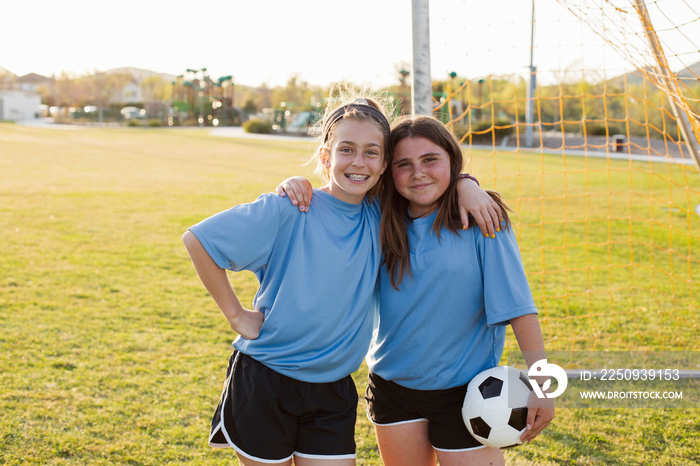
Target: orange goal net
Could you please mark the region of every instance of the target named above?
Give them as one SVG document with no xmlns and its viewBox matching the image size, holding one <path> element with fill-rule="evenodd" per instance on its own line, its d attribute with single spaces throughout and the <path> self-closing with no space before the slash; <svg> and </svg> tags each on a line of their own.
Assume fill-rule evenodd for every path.
<svg viewBox="0 0 700 466">
<path fill-rule="evenodd" d="M 700 347 L 699 331 L 700 291 L 697 280 L 700 269 L 700 181 L 697 156 L 700 125 L 700 6 L 685 0 L 672 2 L 631 0 L 537 0 L 532 17 L 517 17 L 502 9 L 487 17 L 470 15 L 468 4 L 450 14 L 463 15 L 462 38 L 443 45 L 454 51 L 456 68 L 433 82 L 435 115 L 451 126 L 465 146 L 467 164 L 485 186 L 502 192 L 515 210 L 514 225 L 530 284 L 538 306 L 547 347 L 556 350 L 650 350 L 697 351 Z M 491 70 L 470 76 L 472 47 L 486 48 L 489 56 L 518 56 L 491 64 Z M 521 44 L 499 43 L 498 36 L 510 30 L 526 31 Z M 489 34 L 481 39 L 468 36 L 477 24 Z"/>
</svg>

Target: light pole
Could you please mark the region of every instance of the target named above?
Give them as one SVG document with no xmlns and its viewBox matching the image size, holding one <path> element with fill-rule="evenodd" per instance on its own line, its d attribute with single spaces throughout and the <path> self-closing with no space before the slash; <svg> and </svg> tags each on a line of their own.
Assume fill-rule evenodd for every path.
<svg viewBox="0 0 700 466">
<path fill-rule="evenodd" d="M 429 9 L 429 0 L 412 0 L 412 43 L 413 47 L 412 74 L 412 114 L 417 115 L 432 115 L 432 85 L 430 67 Z"/>
<path fill-rule="evenodd" d="M 525 147 L 533 147 L 534 104 L 534 100 L 536 91 L 536 66 L 534 66 L 534 40 L 535 18 L 535 0 L 532 0 L 531 37 L 530 51 L 529 84 L 527 89 L 526 104 L 526 117 L 525 140 Z"/>
<path fill-rule="evenodd" d="M 477 101 L 476 118 L 478 123 L 481 119 L 482 113 L 483 91 L 483 86 L 484 80 L 485 79 L 481 78 L 478 81 L 478 86 L 477 90 L 478 94 Z"/>
<path fill-rule="evenodd" d="M 410 71 L 404 69 L 399 70 L 400 78 L 400 83 L 401 103 L 400 114 L 404 115 L 410 112 L 407 109 L 407 103 L 410 97 L 407 89 L 406 78 L 410 75 Z"/>
</svg>

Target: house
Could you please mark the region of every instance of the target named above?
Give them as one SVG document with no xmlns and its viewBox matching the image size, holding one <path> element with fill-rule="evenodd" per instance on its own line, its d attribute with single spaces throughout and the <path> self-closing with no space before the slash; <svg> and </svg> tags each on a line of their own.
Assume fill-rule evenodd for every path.
<svg viewBox="0 0 700 466">
<path fill-rule="evenodd" d="M 16 78 L 16 84 L 19 88 L 21 90 L 34 93 L 40 93 L 43 88 L 49 94 L 52 90 L 56 79 L 43 76 L 36 73 L 30 73 Z"/>
<path fill-rule="evenodd" d="M 9 120 L 18 121 L 22 120 L 35 119 L 41 116 L 40 110 L 41 100 L 41 96 L 37 93 L 18 90 L 0 90 L 0 120 Z"/>
<path fill-rule="evenodd" d="M 130 104 L 136 104 L 143 105 L 145 101 L 148 97 L 145 93 L 142 84 L 147 78 L 158 77 L 167 83 L 171 82 L 175 80 L 175 76 L 170 74 L 162 73 L 131 67 L 122 67 L 105 71 L 104 74 L 109 75 L 121 74 L 122 75 L 129 75 L 131 78 L 130 82 L 124 83 L 122 87 L 118 90 L 114 92 L 110 100 L 111 103 Z"/>
<path fill-rule="evenodd" d="M 144 100 L 143 91 L 140 85 L 135 81 L 134 81 L 127 84 L 115 92 L 110 99 L 110 103 L 116 103 L 131 104 L 142 103 Z"/>
</svg>

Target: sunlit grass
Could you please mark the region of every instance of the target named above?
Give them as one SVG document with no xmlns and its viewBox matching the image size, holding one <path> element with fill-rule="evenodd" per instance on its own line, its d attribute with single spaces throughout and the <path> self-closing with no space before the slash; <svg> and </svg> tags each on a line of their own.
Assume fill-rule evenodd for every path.
<svg viewBox="0 0 700 466">
<path fill-rule="evenodd" d="M 548 344 L 560 350 L 640 349 L 640 345 L 650 350 L 697 350 L 700 344 L 698 333 L 698 298 L 700 291 L 697 280 L 700 262 L 700 219 L 693 209 L 700 203 L 700 180 L 693 166 L 530 153 L 498 153 L 474 150 L 470 155 L 471 168 L 489 185 L 502 192 L 516 211 L 515 226 L 530 284 L 540 311 Z M 636 322 L 632 328 L 615 331 L 627 317 Z"/>
<path fill-rule="evenodd" d="M 303 165 L 314 147 L 309 142 L 275 142 L 216 138 L 201 130 L 133 129 L 47 130 L 0 124 L 0 224 L 4 228 L 0 268 L 0 464 L 172 464 L 211 465 L 232 463 L 232 453 L 207 446 L 208 425 L 219 395 L 234 335 L 198 280 L 179 238 L 188 226 L 216 212 L 257 197 L 291 174 L 310 175 L 311 167 Z M 674 184 L 671 189 L 683 215 L 663 210 L 664 203 L 648 196 L 620 195 L 624 209 L 608 221 L 608 202 L 603 196 L 569 197 L 565 211 L 553 197 L 562 181 L 542 181 L 537 175 L 543 163 L 549 173 L 562 171 L 557 158 L 527 160 L 499 154 L 495 173 L 493 155 L 473 155 L 471 162 L 484 185 L 501 190 L 517 210 L 516 226 L 530 283 L 540 308 L 548 349 L 648 348 L 698 350 L 697 324 L 698 288 L 685 282 L 698 276 L 698 220 L 683 213 L 697 200 L 690 197 L 699 190 L 697 177 L 690 179 L 691 196 Z M 510 464 L 691 464 L 700 462 L 700 420 L 696 410 L 561 410 L 551 427 L 533 444 L 507 452 Z M 374 434 L 359 403 L 357 438 L 359 464 L 380 464 Z M 626 181 L 629 193 L 630 173 L 608 172 L 606 161 L 591 161 L 590 185 L 605 193 L 612 175 Z M 251 273 L 230 274 L 241 300 L 250 302 L 258 286 Z M 635 190 L 664 189 L 650 172 L 633 172 Z M 366 367 L 354 374 L 360 394 L 365 390 Z M 578 175 L 568 174 L 568 194 L 582 183 Z M 675 225 L 672 229 L 638 219 L 650 219 L 650 204 L 654 219 Z M 597 243 L 592 249 L 576 245 L 586 241 Z M 684 174 L 672 169 L 673 181 Z"/>
</svg>

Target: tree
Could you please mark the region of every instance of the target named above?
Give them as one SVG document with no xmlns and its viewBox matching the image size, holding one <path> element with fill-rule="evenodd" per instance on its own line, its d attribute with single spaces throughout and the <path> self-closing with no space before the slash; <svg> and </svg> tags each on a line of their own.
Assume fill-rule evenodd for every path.
<svg viewBox="0 0 700 466">
<path fill-rule="evenodd" d="M 242 109 L 248 114 L 251 115 L 257 113 L 258 109 L 253 99 L 254 98 L 248 97 L 250 98 L 246 99 L 245 103 Z"/>
<path fill-rule="evenodd" d="M 8 89 L 12 88 L 15 84 L 17 77 L 13 74 L 0 68 L 0 89 Z"/>
<path fill-rule="evenodd" d="M 63 71 L 56 81 L 54 89 L 55 100 L 58 105 L 62 107 L 71 107 L 77 105 L 82 93 L 81 86 L 78 78 Z"/>
<path fill-rule="evenodd" d="M 161 76 L 155 75 L 146 77 L 141 83 L 140 86 L 144 94 L 144 104 L 148 115 L 159 113 L 163 103 L 169 101 L 172 94 L 172 86 L 167 83 Z"/>
<path fill-rule="evenodd" d="M 266 83 L 262 83 L 256 90 L 256 104 L 260 109 L 268 108 L 272 107 L 272 90 L 268 87 Z"/>
<path fill-rule="evenodd" d="M 298 75 L 291 76 L 285 86 L 276 88 L 272 90 L 271 102 L 273 107 L 278 107 L 284 101 L 289 109 L 291 103 L 297 110 L 311 109 L 312 104 L 321 100 L 322 89 L 319 87 L 312 87 L 306 82 L 299 79 Z"/>
<path fill-rule="evenodd" d="M 88 92 L 89 100 L 88 104 L 96 105 L 98 108 L 98 121 L 104 122 L 104 109 L 109 108 L 116 95 L 121 95 L 121 90 L 135 78 L 128 72 L 107 73 L 95 71 L 92 75 L 85 76 L 82 80 Z"/>
</svg>

